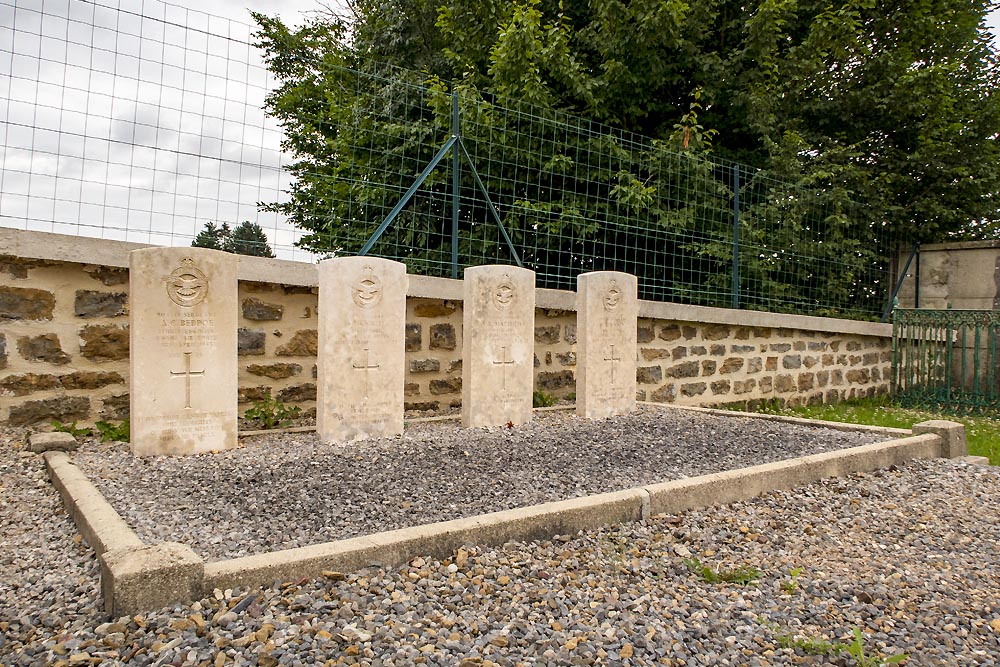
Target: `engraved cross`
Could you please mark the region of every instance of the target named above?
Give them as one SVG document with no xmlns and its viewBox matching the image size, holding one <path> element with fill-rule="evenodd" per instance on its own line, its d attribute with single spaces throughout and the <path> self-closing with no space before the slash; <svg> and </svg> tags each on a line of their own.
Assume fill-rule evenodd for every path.
<svg viewBox="0 0 1000 667">
<path fill-rule="evenodd" d="M 364 396 L 367 400 L 369 393 L 369 370 L 378 369 L 381 365 L 371 363 L 370 354 L 370 347 L 366 347 L 362 349 L 366 352 L 366 360 L 364 365 L 351 364 L 355 370 L 361 370 L 365 372 L 365 392 Z"/>
<path fill-rule="evenodd" d="M 169 372 L 175 378 L 184 377 L 186 381 L 186 394 L 185 409 L 191 409 L 191 377 L 201 377 L 205 374 L 204 370 L 200 371 L 191 371 L 191 352 L 185 352 L 185 370 L 180 372 Z"/>
<path fill-rule="evenodd" d="M 508 358 L 507 347 L 502 347 L 503 353 L 501 361 L 493 361 L 493 365 L 499 365 L 503 366 L 503 381 L 502 388 L 505 392 L 507 389 L 506 382 L 507 372 L 506 374 L 507 366 L 516 364 L 514 360 Z"/>
<path fill-rule="evenodd" d="M 612 384 L 616 384 L 615 377 L 616 379 L 615 369 L 616 371 L 616 364 L 621 361 L 620 356 L 616 357 L 614 350 L 615 345 L 611 345 L 611 350 L 610 357 L 605 357 L 604 360 L 611 362 L 611 378 Z"/>
</svg>

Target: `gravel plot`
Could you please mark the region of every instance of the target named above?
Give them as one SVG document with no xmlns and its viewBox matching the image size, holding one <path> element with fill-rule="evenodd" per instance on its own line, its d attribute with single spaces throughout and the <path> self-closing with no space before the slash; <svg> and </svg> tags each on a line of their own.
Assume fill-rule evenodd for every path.
<svg viewBox="0 0 1000 667">
<path fill-rule="evenodd" d="M 811 485 L 720 508 L 656 517 L 646 522 L 535 543 L 512 543 L 496 549 L 462 549 L 446 561 L 416 559 L 398 570 L 377 569 L 266 589 L 222 591 L 192 604 L 108 622 L 95 609 L 98 593 L 95 560 L 65 517 L 38 456 L 21 453 L 20 434 L 0 433 L 0 660 L 3 666 L 126 665 L 303 665 L 318 664 L 512 666 L 521 664 L 728 665 L 856 665 L 844 655 L 806 655 L 807 640 L 843 641 L 854 627 L 862 628 L 868 654 L 908 653 L 910 665 L 996 665 L 1000 654 L 1000 505 L 1000 469 L 938 459 Z M 706 583 L 682 563 L 688 551 L 713 567 L 755 566 L 762 577 L 751 586 Z"/>
<path fill-rule="evenodd" d="M 634 415 L 601 421 L 583 420 L 568 412 L 540 412 L 532 423 L 519 428 L 463 429 L 455 422 L 413 423 L 401 437 L 349 444 L 323 445 L 313 433 L 255 435 L 240 449 L 216 455 L 135 459 L 124 446 L 88 446 L 76 454 L 77 463 L 144 542 L 183 541 L 206 559 L 217 560 L 316 543 L 676 479 L 885 440 L 885 435 L 796 426 L 765 420 L 718 416 L 688 411 L 648 409 Z"/>
</svg>

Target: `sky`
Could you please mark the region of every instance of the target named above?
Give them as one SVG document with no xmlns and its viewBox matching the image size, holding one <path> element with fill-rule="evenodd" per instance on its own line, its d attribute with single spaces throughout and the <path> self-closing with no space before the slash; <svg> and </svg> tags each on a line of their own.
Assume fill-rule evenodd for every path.
<svg viewBox="0 0 1000 667">
<path fill-rule="evenodd" d="M 164 245 L 188 245 L 205 223 L 254 221 L 262 225 L 278 257 L 311 261 L 312 255 L 293 246 L 300 234 L 276 214 L 259 211 L 257 203 L 280 201 L 291 180 L 282 168 L 290 158 L 281 152 L 281 128 L 261 111 L 265 94 L 275 86 L 251 42 L 250 9 L 280 16 L 288 24 L 300 23 L 304 13 L 322 8 L 316 0 L 211 0 L 200 3 L 187 0 L 0 0 L 0 225 Z M 993 12 L 987 23 L 1000 35 L 1000 11 Z"/>
</svg>

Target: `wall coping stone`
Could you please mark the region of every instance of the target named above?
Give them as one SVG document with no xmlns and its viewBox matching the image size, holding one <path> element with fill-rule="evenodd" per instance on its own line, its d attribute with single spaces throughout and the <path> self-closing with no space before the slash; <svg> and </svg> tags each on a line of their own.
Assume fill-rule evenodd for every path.
<svg viewBox="0 0 1000 667">
<path fill-rule="evenodd" d="M 639 300 L 639 318 L 757 327 L 779 328 L 881 337 L 891 337 L 893 325 L 844 319 L 698 306 L 657 301 Z M 152 246 L 137 243 L 0 227 L 0 255 L 128 268 L 130 251 Z M 317 264 L 240 255 L 238 274 L 239 280 L 314 287 L 318 285 Z M 462 281 L 448 278 L 412 275 L 409 282 L 408 296 L 459 301 L 463 298 Z M 576 311 L 576 293 L 571 290 L 536 289 L 536 308 Z M 1000 246 L 1000 241 L 970 242 Z"/>
<path fill-rule="evenodd" d="M 920 248 L 921 252 L 932 251 L 976 250 L 979 249 L 985 249 L 1000 248 L 1000 240 L 995 239 L 991 240 L 966 241 L 926 244 L 921 244 Z M 905 250 L 902 254 L 908 254 L 909 250 Z"/>
</svg>

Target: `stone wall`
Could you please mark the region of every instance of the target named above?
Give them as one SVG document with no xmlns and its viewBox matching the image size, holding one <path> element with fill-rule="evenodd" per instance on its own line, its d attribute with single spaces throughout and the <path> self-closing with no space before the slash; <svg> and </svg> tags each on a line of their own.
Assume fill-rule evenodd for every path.
<svg viewBox="0 0 1000 667">
<path fill-rule="evenodd" d="M 139 245 L 0 228 L 0 422 L 20 426 L 60 421 L 90 424 L 99 419 L 117 420 L 128 416 L 128 252 Z M 638 332 L 638 399 L 687 405 L 711 405 L 776 398 L 786 402 L 828 401 L 887 392 L 890 369 L 889 325 L 648 302 L 641 302 Z M 257 258 L 240 258 L 239 395 L 241 411 L 270 391 L 279 400 L 313 411 L 316 397 L 317 303 L 315 265 Z M 461 406 L 462 325 L 461 282 L 413 275 L 407 303 L 405 406 L 411 410 L 440 412 Z M 535 336 L 535 388 L 562 398 L 575 392 L 576 336 L 575 294 L 562 291 L 538 289 Z"/>
</svg>

